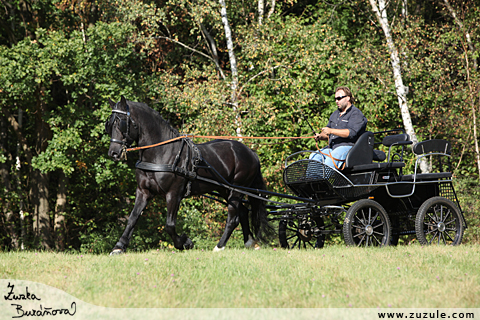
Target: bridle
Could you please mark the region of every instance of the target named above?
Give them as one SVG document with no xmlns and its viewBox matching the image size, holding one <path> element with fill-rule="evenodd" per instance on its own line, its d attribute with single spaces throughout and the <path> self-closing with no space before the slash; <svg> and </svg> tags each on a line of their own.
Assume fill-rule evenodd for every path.
<svg viewBox="0 0 480 320">
<path fill-rule="evenodd" d="M 112 116 L 111 114 L 110 119 L 106 121 L 105 126 L 105 132 L 111 136 L 114 123 L 118 118 L 119 124 L 119 129 L 124 139 L 120 140 L 111 138 L 109 142 L 117 143 L 122 145 L 124 149 L 131 146 L 134 140 L 130 137 L 131 131 L 131 123 L 134 129 L 138 131 L 138 127 L 134 120 L 131 117 L 128 104 L 126 104 L 126 111 L 117 110 L 118 102 L 112 110 Z M 126 120 L 121 118 L 116 114 L 122 114 L 126 116 Z M 127 142 L 131 140 L 131 143 Z"/>
</svg>

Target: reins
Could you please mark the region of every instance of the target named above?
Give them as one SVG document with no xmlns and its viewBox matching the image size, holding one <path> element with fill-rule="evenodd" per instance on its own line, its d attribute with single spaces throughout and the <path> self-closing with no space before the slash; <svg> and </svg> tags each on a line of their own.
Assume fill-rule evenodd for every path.
<svg viewBox="0 0 480 320">
<path fill-rule="evenodd" d="M 125 149 L 126 152 L 142 150 L 151 148 L 159 146 L 173 142 L 181 139 L 188 138 L 198 138 L 221 139 L 239 139 L 237 138 L 246 139 L 272 139 L 283 140 L 290 139 L 288 140 L 305 139 L 309 139 L 314 138 L 314 136 L 298 137 L 249 137 L 227 136 L 217 136 L 195 135 L 182 135 L 162 142 L 150 145 L 136 147 L 130 148 Z M 341 170 L 344 168 L 339 168 L 336 163 L 336 161 L 343 162 L 346 160 L 334 158 L 331 154 L 323 153 L 316 142 L 317 149 L 321 154 L 330 158 L 331 158 L 334 165 L 337 170 Z"/>
<path fill-rule="evenodd" d="M 188 138 L 199 138 L 220 139 L 288 139 L 292 140 L 299 139 L 310 139 L 314 136 L 302 137 L 256 137 L 222 136 L 215 136 L 195 135 L 182 135 L 162 142 L 150 145 L 131 148 L 126 148 L 126 152 L 147 149 L 159 146 L 173 142 L 181 139 Z"/>
<path fill-rule="evenodd" d="M 341 171 L 342 170 L 343 170 L 345 163 L 345 159 L 339 159 L 335 158 L 330 154 L 323 153 L 319 147 L 317 141 L 315 141 L 316 143 L 317 151 L 318 149 L 319 153 L 332 159 L 332 161 L 336 169 Z M 335 161 L 343 162 L 343 164 L 340 169 L 338 166 L 337 166 Z"/>
<path fill-rule="evenodd" d="M 219 139 L 257 139 L 264 140 L 268 139 L 285 140 L 308 139 L 314 138 L 314 136 L 298 137 L 256 137 L 222 136 L 193 135 L 183 135 L 164 141 L 150 145 L 128 148 L 125 142 L 119 140 L 111 139 L 111 142 L 119 143 L 123 145 L 121 156 L 121 158 L 126 158 L 126 152 L 142 150 L 156 147 L 170 143 L 179 140 L 187 138 L 191 138 L 192 139 L 196 138 Z M 135 124 L 131 118 L 129 110 L 127 104 L 127 112 L 116 109 L 112 110 L 113 113 L 118 113 L 123 114 L 127 116 L 126 127 L 127 125 L 127 136 L 129 131 L 129 121 L 131 121 Z M 334 165 L 337 170 L 341 170 L 344 168 L 339 168 L 336 163 L 336 161 L 346 161 L 344 160 L 335 158 L 330 154 L 323 153 L 318 146 L 318 142 L 316 142 L 317 149 L 319 153 L 332 159 Z"/>
</svg>

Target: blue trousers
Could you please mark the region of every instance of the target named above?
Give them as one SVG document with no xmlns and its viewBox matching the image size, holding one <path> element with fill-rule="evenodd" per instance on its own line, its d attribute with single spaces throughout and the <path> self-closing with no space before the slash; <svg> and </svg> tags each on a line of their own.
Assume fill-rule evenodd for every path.
<svg viewBox="0 0 480 320">
<path fill-rule="evenodd" d="M 326 154 L 330 154 L 333 158 L 341 160 L 345 160 L 348 153 L 352 147 L 353 146 L 340 146 L 332 150 L 331 148 L 327 147 L 324 148 L 320 150 L 322 152 Z M 321 162 L 333 168 L 335 168 L 335 166 L 331 157 L 321 154 L 316 153 L 312 153 L 309 158 L 309 159 L 313 159 Z M 336 166 L 340 168 L 342 167 L 344 162 L 342 161 L 335 161 Z"/>
</svg>

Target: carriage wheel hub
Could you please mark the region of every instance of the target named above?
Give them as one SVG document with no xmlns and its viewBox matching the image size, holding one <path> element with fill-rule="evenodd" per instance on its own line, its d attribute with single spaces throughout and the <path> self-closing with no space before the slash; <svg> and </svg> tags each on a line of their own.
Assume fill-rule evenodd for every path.
<svg viewBox="0 0 480 320">
<path fill-rule="evenodd" d="M 305 229 L 301 229 L 298 231 L 300 236 L 303 241 L 310 241 L 312 237 L 312 236 L 311 232 L 307 232 L 309 231 Z"/>
<path fill-rule="evenodd" d="M 438 222 L 437 225 L 437 227 L 440 232 L 444 232 L 446 228 L 445 224 L 443 223 L 445 222 Z"/>
<path fill-rule="evenodd" d="M 371 225 L 367 225 L 365 228 L 365 231 L 368 236 L 369 234 L 369 236 L 373 234 L 373 227 Z"/>
</svg>

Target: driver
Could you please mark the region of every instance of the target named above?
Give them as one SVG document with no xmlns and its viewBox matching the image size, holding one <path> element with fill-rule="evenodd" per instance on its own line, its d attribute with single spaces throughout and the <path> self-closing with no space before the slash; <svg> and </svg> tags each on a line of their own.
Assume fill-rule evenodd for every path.
<svg viewBox="0 0 480 320">
<path fill-rule="evenodd" d="M 344 86 L 339 86 L 335 91 L 335 98 L 338 109 L 330 116 L 327 126 L 322 128 L 320 133 L 315 133 L 315 141 L 328 140 L 328 146 L 320 150 L 319 153 L 312 153 L 310 158 L 324 163 L 330 166 L 342 170 L 344 162 L 349 151 L 360 136 L 365 132 L 368 121 L 361 111 L 353 105 L 354 99 L 349 88 Z"/>
</svg>

